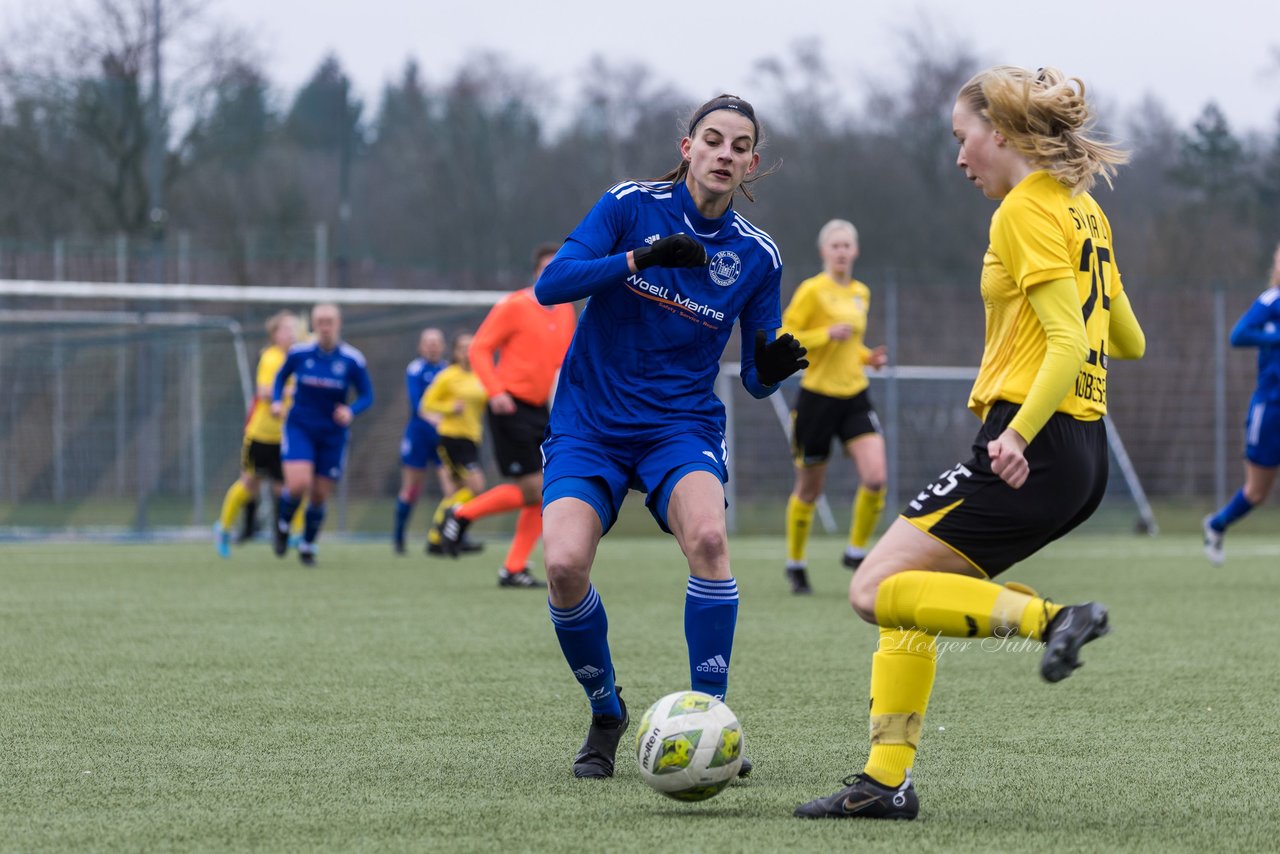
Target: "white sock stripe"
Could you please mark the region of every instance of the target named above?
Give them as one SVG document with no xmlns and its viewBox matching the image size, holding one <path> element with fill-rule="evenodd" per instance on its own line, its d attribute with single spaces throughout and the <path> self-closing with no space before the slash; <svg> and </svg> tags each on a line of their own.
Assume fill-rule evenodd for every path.
<svg viewBox="0 0 1280 854">
<path fill-rule="evenodd" d="M 703 599 L 725 601 L 736 601 L 739 597 L 739 593 L 735 578 L 720 581 L 700 579 L 691 576 L 688 580 L 686 591 L 688 597 Z"/>
<path fill-rule="evenodd" d="M 589 589 L 587 594 L 579 604 L 570 608 L 562 609 L 557 608 L 548 602 L 548 607 L 551 619 L 554 623 L 562 625 L 574 623 L 580 621 L 591 614 L 600 604 L 600 599 L 593 585 Z"/>
</svg>

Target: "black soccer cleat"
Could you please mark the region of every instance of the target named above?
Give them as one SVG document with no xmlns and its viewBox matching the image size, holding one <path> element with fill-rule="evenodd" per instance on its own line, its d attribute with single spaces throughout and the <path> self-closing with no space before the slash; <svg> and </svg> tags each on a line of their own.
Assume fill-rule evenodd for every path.
<svg viewBox="0 0 1280 854">
<path fill-rule="evenodd" d="M 1046 646 L 1040 666 L 1041 675 L 1048 682 L 1059 682 L 1067 677 L 1082 664 L 1078 659 L 1080 649 L 1084 644 L 1108 633 L 1109 629 L 1107 608 L 1099 603 L 1086 603 L 1062 608 L 1049 624 L 1046 631 Z"/>
<path fill-rule="evenodd" d="M 446 553 L 443 545 L 439 542 L 432 542 L 429 539 L 425 547 L 425 554 L 433 556 L 445 556 Z"/>
<path fill-rule="evenodd" d="M 744 755 L 741 759 L 741 765 L 737 776 L 740 778 L 744 778 L 750 776 L 753 770 L 754 766 L 753 762 L 749 758 Z"/>
<path fill-rule="evenodd" d="M 527 588 L 545 588 L 547 583 L 534 577 L 527 568 L 516 572 L 512 572 L 503 566 L 498 573 L 498 587 Z"/>
<path fill-rule="evenodd" d="M 615 757 L 618 745 L 629 724 L 629 718 L 626 705 L 620 696 L 621 690 L 616 688 L 621 709 L 621 718 L 607 715 L 593 715 L 587 736 L 573 763 L 573 773 L 576 778 L 591 779 L 600 779 L 611 778 L 614 774 Z"/>
<path fill-rule="evenodd" d="M 800 567 L 789 567 L 785 569 L 785 574 L 792 594 L 801 595 L 807 595 L 813 592 L 808 580 L 806 568 Z"/>
<path fill-rule="evenodd" d="M 861 818 L 903 820 L 914 820 L 918 814 L 919 804 L 908 769 L 904 782 L 896 788 L 883 786 L 872 778 L 863 773 L 851 775 L 842 781 L 845 787 L 829 797 L 820 798 L 801 805 L 795 809 L 794 816 L 804 818 Z"/>
<path fill-rule="evenodd" d="M 865 559 L 866 554 L 855 556 L 846 551 L 842 556 L 842 565 L 852 571 L 856 571 Z"/>
<path fill-rule="evenodd" d="M 393 539 L 393 550 L 396 555 L 406 555 L 406 544 L 403 538 Z"/>
<path fill-rule="evenodd" d="M 273 527 L 272 547 L 276 556 L 282 557 L 287 553 L 288 549 L 290 532 L 287 524 L 282 530 L 278 521 Z"/>
<path fill-rule="evenodd" d="M 459 552 L 463 554 L 474 553 L 478 553 L 483 551 L 485 547 L 484 543 L 473 539 L 464 535 L 459 544 Z"/>
<path fill-rule="evenodd" d="M 458 557 L 462 550 L 462 543 L 470 520 L 456 516 L 455 507 L 448 507 L 445 512 L 439 527 L 440 543 L 445 553 L 454 558 Z"/>
<path fill-rule="evenodd" d="M 298 556 L 301 564 L 307 567 L 314 567 L 316 564 L 316 550 L 315 545 L 304 541 L 298 545 Z"/>
</svg>

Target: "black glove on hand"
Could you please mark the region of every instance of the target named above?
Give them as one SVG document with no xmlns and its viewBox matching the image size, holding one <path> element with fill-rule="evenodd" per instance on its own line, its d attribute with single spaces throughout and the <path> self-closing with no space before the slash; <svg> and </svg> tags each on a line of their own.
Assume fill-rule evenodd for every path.
<svg viewBox="0 0 1280 854">
<path fill-rule="evenodd" d="M 775 385 L 801 369 L 808 367 L 809 363 L 804 357 L 808 351 L 789 333 L 785 333 L 771 343 L 766 344 L 766 331 L 757 329 L 755 341 L 754 355 L 758 379 L 763 385 L 770 386 Z"/>
<path fill-rule="evenodd" d="M 633 250 L 633 261 L 638 271 L 654 266 L 673 268 L 690 268 L 708 265 L 708 259 L 705 248 L 698 240 L 684 233 L 678 233 L 661 239 L 648 246 L 643 246 Z"/>
</svg>

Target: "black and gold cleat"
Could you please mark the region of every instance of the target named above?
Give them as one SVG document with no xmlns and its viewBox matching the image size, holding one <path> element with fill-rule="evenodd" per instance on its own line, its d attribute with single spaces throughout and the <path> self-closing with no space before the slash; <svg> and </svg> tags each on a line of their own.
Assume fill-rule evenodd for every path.
<svg viewBox="0 0 1280 854">
<path fill-rule="evenodd" d="M 1108 633 L 1109 629 L 1107 608 L 1099 603 L 1086 603 L 1081 605 L 1063 607 L 1048 625 L 1045 640 L 1046 646 L 1042 658 L 1040 669 L 1042 677 L 1049 682 L 1058 682 L 1066 678 L 1082 664 L 1079 660 L 1079 651 L 1084 644 Z"/>
<path fill-rule="evenodd" d="M 621 710 L 621 718 L 607 715 L 593 715 L 587 736 L 573 763 L 573 771 L 575 778 L 600 779 L 610 778 L 614 775 L 615 758 L 618 745 L 629 724 L 629 718 L 626 706 L 620 695 L 620 689 L 616 689 Z"/>
<path fill-rule="evenodd" d="M 862 772 L 843 779 L 844 788 L 830 796 L 813 800 L 796 808 L 793 815 L 803 818 L 861 818 L 903 820 L 916 819 L 919 808 L 909 769 L 903 783 L 896 788 L 884 786 Z"/>
</svg>

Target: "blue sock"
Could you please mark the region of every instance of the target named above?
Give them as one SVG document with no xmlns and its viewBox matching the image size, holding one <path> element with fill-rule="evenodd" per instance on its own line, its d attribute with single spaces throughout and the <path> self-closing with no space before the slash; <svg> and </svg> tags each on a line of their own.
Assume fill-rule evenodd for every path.
<svg viewBox="0 0 1280 854">
<path fill-rule="evenodd" d="M 301 502 L 289 494 L 287 490 L 282 490 L 277 503 L 276 523 L 279 529 L 288 532 L 293 518 Z"/>
<path fill-rule="evenodd" d="M 1240 489 L 1232 498 L 1210 521 L 1211 527 L 1220 532 L 1224 532 L 1231 525 L 1250 512 L 1255 506 L 1245 498 L 1243 489 Z"/>
<path fill-rule="evenodd" d="M 560 609 L 548 604 L 551 618 L 563 653 L 575 677 L 583 687 L 588 697 L 593 713 L 621 717 L 621 709 L 614 682 L 614 672 L 607 640 L 608 624 L 606 613 L 594 586 L 590 586 L 583 600 L 571 608 Z"/>
<path fill-rule="evenodd" d="M 314 544 L 317 538 L 326 513 L 325 504 L 310 504 L 304 514 L 304 531 L 303 538 L 306 543 Z"/>
<path fill-rule="evenodd" d="M 394 539 L 398 543 L 404 540 L 406 526 L 413 509 L 414 505 L 410 503 L 398 498 L 396 503 L 395 516 L 395 528 Z"/>
<path fill-rule="evenodd" d="M 719 581 L 695 578 L 691 576 L 687 583 L 685 610 L 685 632 L 689 655 L 691 689 L 724 699 L 728 682 L 728 673 L 737 616 L 739 596 L 735 578 Z"/>
</svg>

